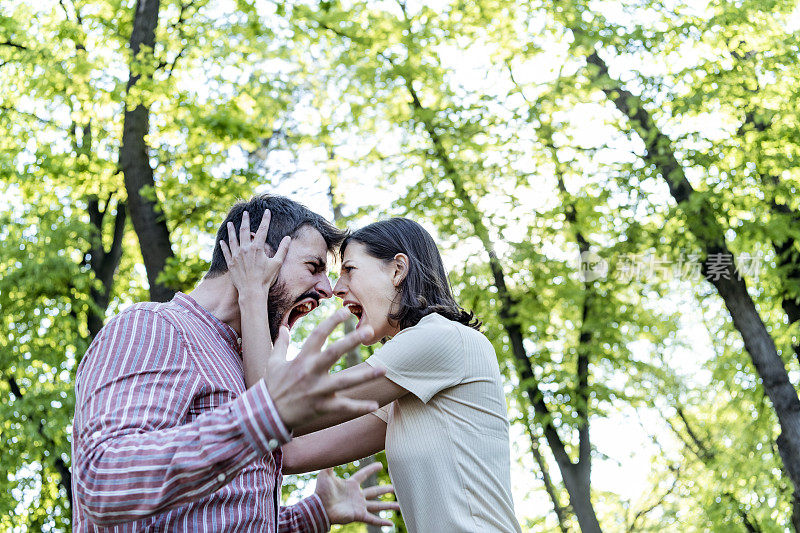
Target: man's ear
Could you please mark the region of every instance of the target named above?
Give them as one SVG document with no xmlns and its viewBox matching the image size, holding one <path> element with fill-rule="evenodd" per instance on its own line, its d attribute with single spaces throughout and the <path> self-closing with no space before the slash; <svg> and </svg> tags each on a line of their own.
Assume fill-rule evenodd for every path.
<svg viewBox="0 0 800 533">
<path fill-rule="evenodd" d="M 399 253 L 393 257 L 393 276 L 392 281 L 395 287 L 399 287 L 399 286 L 408 274 L 409 266 L 409 259 L 405 254 Z"/>
</svg>

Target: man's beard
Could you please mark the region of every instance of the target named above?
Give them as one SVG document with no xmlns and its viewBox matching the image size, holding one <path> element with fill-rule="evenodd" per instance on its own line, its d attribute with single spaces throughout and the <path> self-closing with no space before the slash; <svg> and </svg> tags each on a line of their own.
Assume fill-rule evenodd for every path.
<svg viewBox="0 0 800 533">
<path fill-rule="evenodd" d="M 273 344 L 277 339 L 283 318 L 296 304 L 305 299 L 312 298 L 318 303 L 322 296 L 317 291 L 313 290 L 307 292 L 294 299 L 289 295 L 284 282 L 277 282 L 270 288 L 267 305 L 269 330 Z"/>
<path fill-rule="evenodd" d="M 293 301 L 287 293 L 285 283 L 281 282 L 277 282 L 270 288 L 269 292 L 267 305 L 269 329 L 271 338 L 274 344 L 277 338 L 283 317 L 293 306 Z"/>
</svg>

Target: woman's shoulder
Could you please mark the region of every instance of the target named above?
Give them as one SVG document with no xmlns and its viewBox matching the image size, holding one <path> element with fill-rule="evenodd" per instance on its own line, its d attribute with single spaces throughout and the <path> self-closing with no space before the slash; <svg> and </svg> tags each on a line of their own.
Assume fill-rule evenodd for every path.
<svg viewBox="0 0 800 533">
<path fill-rule="evenodd" d="M 461 348 L 465 350 L 470 349 L 481 351 L 489 351 L 494 352 L 494 348 L 489 340 L 482 332 L 471 327 L 447 318 L 440 314 L 436 313 L 432 313 L 422 318 L 418 324 L 412 328 L 407 329 L 419 332 L 424 332 L 425 336 L 430 338 L 432 343 L 437 344 L 444 342 L 449 344 L 457 342 Z"/>
<path fill-rule="evenodd" d="M 432 334 L 436 333 L 448 336 L 460 335 L 462 328 L 471 329 L 459 323 L 449 319 L 438 313 L 432 313 L 425 316 L 419 321 L 417 325 L 410 329 L 416 328 L 419 331 L 425 331 Z"/>
<path fill-rule="evenodd" d="M 405 328 L 393 337 L 389 342 L 393 344 L 407 344 L 409 343 L 418 344 L 422 343 L 429 348 L 437 348 L 447 345 L 459 344 L 463 341 L 459 329 L 460 324 L 450 320 L 437 313 L 432 313 L 421 318 L 416 325 Z"/>
</svg>

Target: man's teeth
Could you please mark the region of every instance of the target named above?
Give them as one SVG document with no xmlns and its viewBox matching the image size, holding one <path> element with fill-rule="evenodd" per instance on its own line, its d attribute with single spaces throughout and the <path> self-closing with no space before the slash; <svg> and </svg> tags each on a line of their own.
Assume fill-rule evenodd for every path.
<svg viewBox="0 0 800 533">
<path fill-rule="evenodd" d="M 310 302 L 306 302 L 306 303 L 299 305 L 295 308 L 298 312 L 307 313 L 305 312 L 310 312 L 312 309 L 312 305 Z"/>
</svg>

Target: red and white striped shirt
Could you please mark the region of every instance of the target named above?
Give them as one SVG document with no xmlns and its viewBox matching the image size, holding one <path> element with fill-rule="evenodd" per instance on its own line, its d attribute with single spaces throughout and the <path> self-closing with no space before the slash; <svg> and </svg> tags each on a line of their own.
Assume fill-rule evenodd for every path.
<svg viewBox="0 0 800 533">
<path fill-rule="evenodd" d="M 292 438 L 279 418 L 263 381 L 245 391 L 240 343 L 235 330 L 218 320 L 187 295 L 179 293 L 170 303 L 138 303 L 110 320 L 96 337 L 79 365 L 76 380 L 76 408 L 73 429 L 73 527 L 76 532 L 102 531 L 281 532 L 325 532 L 331 527 L 320 499 L 315 495 L 292 506 L 280 507 L 281 446 Z"/>
</svg>

